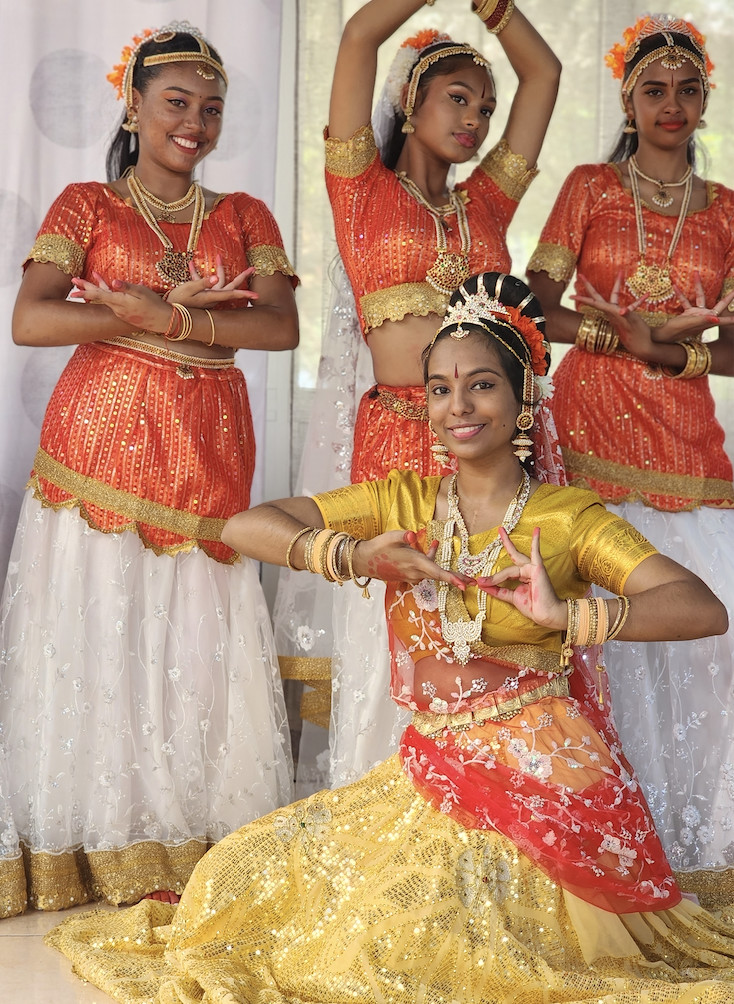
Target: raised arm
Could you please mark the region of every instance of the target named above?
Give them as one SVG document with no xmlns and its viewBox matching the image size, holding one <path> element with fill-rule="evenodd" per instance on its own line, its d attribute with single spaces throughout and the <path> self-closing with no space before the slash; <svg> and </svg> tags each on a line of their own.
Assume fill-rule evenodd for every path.
<svg viewBox="0 0 734 1004">
<path fill-rule="evenodd" d="M 508 23 L 497 37 L 519 80 L 505 130 L 503 134 L 513 153 L 522 155 L 530 167 L 536 164 L 556 100 L 561 70 L 561 63 L 544 40 L 521 12 L 516 8 Z"/>
<path fill-rule="evenodd" d="M 338 51 L 332 86 L 329 113 L 329 136 L 346 141 L 359 129 L 370 122 L 374 94 L 378 47 L 416 12 L 424 6 L 424 0 L 370 0 L 351 17 L 344 28 Z"/>
</svg>

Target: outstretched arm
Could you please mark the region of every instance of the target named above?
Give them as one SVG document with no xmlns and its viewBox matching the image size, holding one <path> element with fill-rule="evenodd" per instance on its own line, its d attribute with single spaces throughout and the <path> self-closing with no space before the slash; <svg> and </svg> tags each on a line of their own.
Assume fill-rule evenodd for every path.
<svg viewBox="0 0 734 1004">
<path fill-rule="evenodd" d="M 309 528 L 324 528 L 324 521 L 320 511 L 313 499 L 305 496 L 265 503 L 231 517 L 225 525 L 222 534 L 223 543 L 254 559 L 284 566 L 288 554 L 290 565 L 298 571 L 306 568 L 305 554 L 308 536 L 305 532 L 293 542 L 299 532 Z M 444 580 L 462 589 L 471 581 L 468 577 L 439 567 L 434 560 L 438 543 L 433 542 L 426 553 L 418 546 L 415 532 L 398 530 L 383 533 L 371 539 L 359 541 L 353 553 L 353 568 L 356 575 L 385 580 L 416 583 L 425 578 Z"/>
<path fill-rule="evenodd" d="M 513 153 L 522 155 L 530 167 L 536 164 L 556 100 L 561 71 L 561 63 L 544 40 L 522 13 L 516 8 L 509 22 L 497 37 L 509 60 L 518 78 L 518 85 L 512 104 L 504 135 Z"/>
<path fill-rule="evenodd" d="M 371 0 L 352 16 L 345 26 L 339 46 L 331 93 L 329 116 L 329 136 L 347 141 L 359 128 L 370 122 L 376 76 L 377 54 L 380 45 L 416 12 L 424 6 L 424 0 Z"/>
</svg>

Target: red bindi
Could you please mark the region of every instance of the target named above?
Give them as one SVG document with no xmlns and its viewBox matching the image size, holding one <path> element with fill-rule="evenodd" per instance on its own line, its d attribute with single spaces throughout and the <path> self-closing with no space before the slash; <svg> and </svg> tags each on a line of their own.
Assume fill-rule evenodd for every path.
<svg viewBox="0 0 734 1004">
<path fill-rule="evenodd" d="M 454 378 L 457 379 L 458 379 L 458 367 L 456 363 L 455 364 Z"/>
</svg>

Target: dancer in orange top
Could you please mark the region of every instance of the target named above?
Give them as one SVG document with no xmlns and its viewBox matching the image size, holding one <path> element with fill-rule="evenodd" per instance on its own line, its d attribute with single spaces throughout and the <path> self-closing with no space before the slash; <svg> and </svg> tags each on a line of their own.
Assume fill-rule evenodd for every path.
<svg viewBox="0 0 734 1004">
<path fill-rule="evenodd" d="M 700 33 L 689 23 L 669 16 L 640 19 L 607 59 L 621 80 L 626 125 L 609 164 L 578 166 L 567 179 L 528 266 L 530 283 L 542 301 L 551 340 L 575 343 L 558 367 L 553 408 L 570 482 L 596 490 L 665 553 L 670 553 L 719 589 L 728 590 L 734 578 L 732 466 L 724 450 L 724 432 L 716 421 L 707 373 L 734 373 L 734 318 L 730 311 L 734 285 L 734 191 L 696 176 L 693 137 L 709 99 L 711 65 Z M 683 645 L 665 644 L 616 648 L 609 654 L 616 714 L 625 747 L 640 772 L 658 828 L 672 862 L 684 884 L 706 896 L 714 883 L 727 901 L 734 891 L 734 870 L 727 871 L 728 882 L 693 872 L 730 867 L 731 824 L 734 819 L 734 789 L 728 775 L 734 756 L 727 716 L 734 675 L 734 633 L 727 638 Z M 578 313 L 560 305 L 562 293 L 575 271 Z M 701 331 L 718 325 L 718 338 L 702 344 Z"/>
<path fill-rule="evenodd" d="M 488 135 L 497 97 L 489 61 L 483 54 L 436 31 L 425 31 L 407 40 L 399 50 L 373 114 L 377 49 L 423 5 L 422 0 L 371 0 L 348 21 L 341 39 L 332 87 L 326 145 L 326 177 L 339 250 L 356 304 L 359 326 L 366 341 L 376 384 L 362 396 L 355 422 L 350 480 L 384 479 L 392 468 L 412 469 L 423 475 L 439 473 L 442 467 L 430 450 L 435 440 L 429 428 L 420 358 L 446 309 L 449 296 L 470 273 L 486 269 L 510 270 L 506 230 L 532 177 L 556 97 L 561 64 L 512 0 L 484 0 L 475 11 L 490 32 L 495 34 L 519 79 L 505 130 L 466 181 L 452 187 L 448 176 L 452 166 L 466 164 L 478 153 Z M 353 779 L 390 752 L 399 736 L 394 709 L 385 698 L 388 668 L 380 597 L 358 609 L 356 597 L 337 596 L 334 618 L 337 643 L 331 651 L 329 623 L 316 630 L 312 610 L 298 594 L 299 584 L 291 578 L 281 592 L 276 618 L 276 638 L 283 623 L 299 656 L 333 656 L 332 670 L 339 679 L 333 698 L 331 780 L 340 783 Z M 345 368 L 343 346 L 337 347 L 334 369 Z M 346 653 L 357 648 L 365 663 L 359 667 Z M 308 463 L 308 491 L 315 482 L 313 467 Z M 332 434 L 321 437 L 331 449 Z"/>
<path fill-rule="evenodd" d="M 216 195 L 193 182 L 193 170 L 217 144 L 226 93 L 226 76 L 219 57 L 197 30 L 183 22 L 136 39 L 117 75 L 127 114 L 108 157 L 109 183 L 70 184 L 52 205 L 28 257 L 14 317 L 14 338 L 24 345 L 79 345 L 53 391 L 11 559 L 2 615 L 0 712 L 10 788 L 0 816 L 10 822 L 11 842 L 0 865 L 4 912 L 61 908 L 95 898 L 117 903 L 179 891 L 210 842 L 287 800 L 291 792 L 287 727 L 266 607 L 255 568 L 220 541 L 223 521 L 249 501 L 255 446 L 244 376 L 233 360 L 236 348 L 288 349 L 298 342 L 293 277 L 276 223 L 263 203 L 244 193 Z M 66 302 L 73 283 L 85 303 Z M 241 288 L 252 273 L 252 292 Z"/>
</svg>

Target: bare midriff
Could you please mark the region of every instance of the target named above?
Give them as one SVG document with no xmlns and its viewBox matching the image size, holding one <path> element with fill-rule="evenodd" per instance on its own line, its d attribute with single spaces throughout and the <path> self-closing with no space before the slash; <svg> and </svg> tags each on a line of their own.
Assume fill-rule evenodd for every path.
<svg viewBox="0 0 734 1004">
<path fill-rule="evenodd" d="M 451 709 L 460 699 L 463 706 L 468 701 L 473 703 L 489 693 L 500 690 L 506 685 L 506 681 L 516 676 L 515 668 L 488 660 L 472 658 L 465 667 L 456 661 L 452 663 L 432 656 L 426 656 L 418 661 L 415 667 L 413 692 L 415 701 L 421 710 L 427 710 L 434 697 L 446 701 Z M 508 698 L 514 695 L 515 691 L 507 693 Z M 462 697 L 459 693 L 459 685 L 461 690 Z"/>
<path fill-rule="evenodd" d="M 416 386 L 424 384 L 423 369 L 421 355 L 426 346 L 431 343 L 442 320 L 436 313 L 425 316 L 408 315 L 400 321 L 386 321 L 368 332 L 367 341 L 371 353 L 375 378 L 377 383 L 389 386 Z"/>
</svg>

